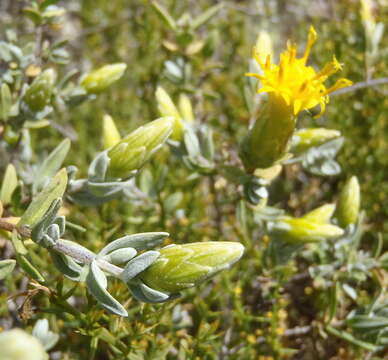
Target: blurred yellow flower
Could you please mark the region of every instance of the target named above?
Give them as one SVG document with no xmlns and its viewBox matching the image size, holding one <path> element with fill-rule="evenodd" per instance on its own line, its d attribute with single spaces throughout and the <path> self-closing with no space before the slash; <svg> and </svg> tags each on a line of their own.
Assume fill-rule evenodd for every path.
<svg viewBox="0 0 388 360">
<path fill-rule="evenodd" d="M 293 115 L 297 115 L 300 111 L 312 108 L 319 104 L 321 107 L 321 114 L 329 100 L 328 94 L 338 89 L 349 86 L 352 82 L 344 78 L 339 79 L 333 86 L 326 88 L 324 84 L 328 77 L 341 69 L 341 65 L 334 56 L 333 60 L 325 65 L 321 71 L 316 72 L 314 68 L 306 65 L 311 49 L 317 38 L 317 35 L 313 27 L 310 27 L 307 44 L 304 54 L 301 58 L 296 58 L 296 46 L 288 42 L 288 48 L 280 56 L 280 61 L 279 65 L 271 63 L 271 56 L 267 55 L 264 63 L 258 49 L 254 48 L 253 52 L 253 56 L 263 70 L 263 74 L 251 73 L 245 75 L 255 77 L 261 80 L 262 87 L 258 89 L 258 93 L 269 92 L 270 101 L 282 106 L 286 105 L 290 110 Z"/>
</svg>

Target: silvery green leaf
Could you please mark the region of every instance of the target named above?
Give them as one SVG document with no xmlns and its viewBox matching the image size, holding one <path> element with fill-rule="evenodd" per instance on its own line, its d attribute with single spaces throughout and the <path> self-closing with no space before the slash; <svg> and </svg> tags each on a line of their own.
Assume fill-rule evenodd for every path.
<svg viewBox="0 0 388 360">
<path fill-rule="evenodd" d="M 204 126 L 203 125 L 200 129 L 200 136 L 199 140 L 200 140 L 202 154 L 206 159 L 211 161 L 214 159 L 215 151 L 213 137 L 213 132 L 211 128 Z"/>
<path fill-rule="evenodd" d="M 82 253 L 89 257 L 95 257 L 95 254 L 91 251 L 78 243 L 69 240 L 63 239 L 61 239 L 57 241 L 59 245 L 63 245 L 62 244 L 69 248 L 73 248 L 74 250 Z"/>
<path fill-rule="evenodd" d="M 30 161 L 32 157 L 32 153 L 31 142 L 30 133 L 27 129 L 23 129 L 22 132 L 22 137 L 20 145 L 20 153 L 19 151 L 20 160 L 26 162 L 26 163 L 30 162 Z"/>
<path fill-rule="evenodd" d="M 54 251 L 50 251 L 50 254 L 54 264 L 63 275 L 70 279 L 74 281 L 79 281 L 81 277 L 82 269 L 82 267 L 78 264 L 71 258 L 63 254 Z"/>
<path fill-rule="evenodd" d="M 163 201 L 165 210 L 168 214 L 169 213 L 175 210 L 183 200 L 183 193 L 181 192 L 176 192 L 172 194 L 171 194 Z"/>
<path fill-rule="evenodd" d="M 117 265 L 120 264 L 126 263 L 137 255 L 137 251 L 133 248 L 129 247 L 130 248 L 122 248 L 115 250 L 104 256 L 104 259 L 109 262 Z"/>
<path fill-rule="evenodd" d="M 141 172 L 138 177 L 138 182 L 140 190 L 147 194 L 152 195 L 154 195 L 155 191 L 154 189 L 153 176 L 151 171 L 147 168 L 142 171 Z"/>
<path fill-rule="evenodd" d="M 169 295 L 159 291 L 152 289 L 151 288 L 147 286 L 139 280 L 134 283 L 127 284 L 133 296 L 139 301 L 147 303 L 157 303 L 164 302 L 176 297 L 176 295 L 172 296 Z"/>
<path fill-rule="evenodd" d="M 39 339 L 47 334 L 49 330 L 49 324 L 47 319 L 39 319 L 35 324 L 32 331 L 32 335 L 38 338 Z"/>
<path fill-rule="evenodd" d="M 83 179 L 81 180 L 71 181 L 70 197 L 71 200 L 79 204 L 86 206 L 94 206 L 99 205 L 117 198 L 123 197 L 127 190 L 130 191 L 134 186 L 133 180 L 131 179 L 125 181 L 105 182 L 94 182 Z"/>
<path fill-rule="evenodd" d="M 110 160 L 109 156 L 107 151 L 104 151 L 97 155 L 97 156 L 92 162 L 89 167 L 88 174 L 88 178 L 92 181 L 98 182 L 103 181 L 104 181 L 106 173 Z"/>
<path fill-rule="evenodd" d="M 55 219 L 54 223 L 58 225 L 59 229 L 60 235 L 63 235 L 65 231 L 66 225 L 66 220 L 65 216 L 57 216 Z"/>
<path fill-rule="evenodd" d="M 357 293 L 354 288 L 349 285 L 345 283 L 341 285 L 344 291 L 351 299 L 356 300 L 357 298 Z"/>
<path fill-rule="evenodd" d="M 337 175 L 340 171 L 340 166 L 334 159 L 336 155 L 342 146 L 344 142 L 344 137 L 340 137 L 323 144 L 323 145 L 311 148 L 301 157 L 302 161 L 302 166 L 307 170 L 314 174 L 324 176 L 330 176 Z"/>
<path fill-rule="evenodd" d="M 17 177 L 16 170 L 13 164 L 9 164 L 6 169 L 1 188 L 0 193 L 0 200 L 4 205 L 10 203 L 13 194 L 18 185 L 17 181 Z"/>
<path fill-rule="evenodd" d="M 35 194 L 40 191 L 55 174 L 60 168 L 70 148 L 70 144 L 71 144 L 69 139 L 65 139 L 56 147 L 44 161 L 40 167 L 37 172 L 32 186 L 33 194 Z"/>
<path fill-rule="evenodd" d="M 123 281 L 127 283 L 139 274 L 150 266 L 161 254 L 157 251 L 148 251 L 136 257 L 128 262 L 120 276 Z"/>
<path fill-rule="evenodd" d="M 213 172 L 214 168 L 214 163 L 211 162 L 205 158 L 201 155 L 196 155 L 198 156 L 183 156 L 182 160 L 188 168 L 203 174 L 210 174 Z"/>
<path fill-rule="evenodd" d="M 100 251 L 99 255 L 102 256 L 108 254 L 113 251 L 122 248 L 127 248 L 131 247 L 137 250 L 143 250 L 154 247 L 161 244 L 164 239 L 170 235 L 165 232 L 148 232 L 146 233 L 142 233 L 127 235 L 112 242 L 107 245 Z"/>
<path fill-rule="evenodd" d="M 179 297 L 179 294 L 168 295 L 150 288 L 144 284 L 139 280 L 136 281 L 136 282 L 128 284 L 129 289 L 134 297 L 139 301 L 147 303 L 158 303 L 167 301 Z M 147 290 L 151 290 L 153 295 L 149 295 L 152 294 Z M 145 286 L 147 289 L 144 292 Z"/>
<path fill-rule="evenodd" d="M 176 82 L 180 81 L 183 77 L 183 73 L 182 69 L 178 66 L 178 64 L 172 61 L 168 60 L 164 62 L 164 64 L 166 72 L 166 75 L 171 81 Z"/>
<path fill-rule="evenodd" d="M 56 224 L 51 224 L 47 229 L 47 234 L 45 234 L 56 242 L 60 237 L 60 233 L 59 226 Z"/>
<path fill-rule="evenodd" d="M 191 126 L 187 125 L 185 128 L 184 137 L 184 143 L 186 147 L 187 153 L 188 153 L 190 157 L 194 157 L 200 155 L 200 144 L 196 135 L 193 130 Z"/>
<path fill-rule="evenodd" d="M 12 272 L 16 264 L 16 261 L 12 259 L 7 259 L 5 260 L 1 260 L 0 263 L 0 280 L 2 280 Z"/>
<path fill-rule="evenodd" d="M 131 185 L 133 183 L 126 181 L 98 182 L 88 181 L 87 188 L 89 192 L 93 195 L 97 197 L 105 198 L 113 196 L 120 192 L 127 186 Z"/>
<path fill-rule="evenodd" d="M 54 200 L 51 204 L 49 208 L 40 221 L 32 228 L 31 235 L 31 239 L 37 242 L 41 240 L 45 233 L 48 227 L 55 221 L 57 212 L 61 206 L 62 202 L 61 198 L 59 198 Z M 58 229 L 59 231 L 59 226 Z"/>
<path fill-rule="evenodd" d="M 330 160 L 325 162 L 321 165 L 319 173 L 320 173 L 327 176 L 332 176 L 336 175 L 340 173 L 341 169 L 340 165 L 334 160 Z"/>
<path fill-rule="evenodd" d="M 23 59 L 27 57 L 29 61 L 33 60 L 27 54 L 23 54 L 23 52 L 21 48 L 13 44 L 9 43 L 7 45 L 12 55 L 17 61 L 22 62 Z"/>
<path fill-rule="evenodd" d="M 132 294 L 138 301 L 148 303 L 149 301 L 140 288 L 139 284 L 134 284 L 130 283 L 129 282 L 128 287 Z"/>
<path fill-rule="evenodd" d="M 58 239 L 55 239 L 46 234 L 42 237 L 42 238 L 40 242 L 38 243 L 42 246 L 46 248 L 50 248 L 53 247 Z"/>
<path fill-rule="evenodd" d="M 59 82 L 58 84 L 58 88 L 65 89 L 68 84 L 69 84 L 71 80 L 74 76 L 79 74 L 80 73 L 79 70 L 75 69 L 71 69 L 73 70 L 68 71 L 64 76 Z"/>
<path fill-rule="evenodd" d="M 141 282 L 139 285 L 140 288 L 143 293 L 150 302 L 158 302 L 156 303 L 163 302 L 169 300 L 170 296 L 169 295 L 159 291 L 153 289 Z"/>
<path fill-rule="evenodd" d="M 12 59 L 11 52 L 9 48 L 9 44 L 3 41 L 0 41 L 0 59 L 4 60 L 6 62 L 10 62 Z"/>
<path fill-rule="evenodd" d="M 19 227 L 27 225 L 32 227 L 38 223 L 47 211 L 51 205 L 54 200 L 62 197 L 65 191 L 67 184 L 67 174 L 66 169 L 61 169 L 54 177 L 50 182 L 38 195 L 34 197 L 28 208 L 22 216 L 18 224 Z"/>
<path fill-rule="evenodd" d="M 268 192 L 265 186 L 266 184 L 265 180 L 252 176 L 245 182 L 244 187 L 244 193 L 246 197 L 249 202 L 256 205 L 257 204 L 263 199 L 267 199 L 268 197 Z"/>
<path fill-rule="evenodd" d="M 107 281 L 106 276 L 103 272 L 98 266 L 95 260 L 90 264 L 90 270 L 87 276 L 86 281 L 89 291 L 96 299 L 102 307 L 115 314 L 121 316 L 126 317 L 129 315 L 125 309 L 117 300 L 112 297 L 106 289 L 107 287 Z"/>
<path fill-rule="evenodd" d="M 42 344 L 45 350 L 47 351 L 51 349 L 55 346 L 59 339 L 59 335 L 49 330 L 49 324 L 47 319 L 41 319 L 36 322 L 32 331 L 32 335 L 38 339 Z"/>
</svg>

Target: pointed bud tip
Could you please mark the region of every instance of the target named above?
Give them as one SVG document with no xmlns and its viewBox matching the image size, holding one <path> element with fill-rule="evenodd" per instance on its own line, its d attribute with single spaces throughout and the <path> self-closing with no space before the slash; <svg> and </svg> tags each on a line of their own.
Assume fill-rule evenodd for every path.
<svg viewBox="0 0 388 360">
<path fill-rule="evenodd" d="M 160 257 L 147 269 L 140 276 L 143 281 L 149 286 L 156 290 L 168 293 L 176 293 L 182 290 L 196 285 L 215 275 L 219 272 L 228 268 L 240 259 L 244 251 L 244 245 L 234 242 L 199 242 L 181 245 L 170 245 L 160 250 Z"/>
</svg>

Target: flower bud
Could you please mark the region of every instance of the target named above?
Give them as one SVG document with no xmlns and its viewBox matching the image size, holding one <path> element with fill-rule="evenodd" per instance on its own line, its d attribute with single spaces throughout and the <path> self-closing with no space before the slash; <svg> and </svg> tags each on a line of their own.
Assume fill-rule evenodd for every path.
<svg viewBox="0 0 388 360">
<path fill-rule="evenodd" d="M 220 271 L 228 268 L 241 258 L 245 248 L 239 243 L 233 242 L 200 242 L 181 245 L 173 245 L 159 250 L 160 254 L 158 259 L 140 275 L 141 280 L 148 286 L 159 291 L 169 293 L 175 293 L 187 288 L 197 285 Z"/>
<path fill-rule="evenodd" d="M 110 159 L 108 171 L 108 176 L 116 178 L 125 178 L 129 176 L 132 171 L 137 170 L 143 166 L 149 159 L 164 143 L 172 132 L 174 121 L 172 117 L 163 117 L 165 118 L 160 118 L 138 128 L 125 137 L 108 151 L 108 155 Z"/>
<path fill-rule="evenodd" d="M 181 140 L 183 133 L 184 126 L 183 123 L 182 118 L 180 114 L 169 95 L 163 88 L 159 86 L 155 93 L 158 105 L 158 110 L 162 116 L 168 116 L 174 118 L 174 124 L 173 131 L 171 137 L 172 139 L 177 141 Z"/>
<path fill-rule="evenodd" d="M 324 84 L 328 77 L 343 68 L 335 57 L 318 72 L 312 67 L 306 64 L 312 48 L 317 39 L 317 34 L 314 28 L 310 27 L 307 39 L 307 44 L 303 56 L 298 58 L 296 45 L 289 43 L 286 50 L 280 54 L 279 64 L 272 63 L 271 56 L 267 55 L 264 62 L 260 54 L 260 49 L 254 49 L 253 56 L 262 69 L 257 73 L 246 73 L 247 76 L 259 79 L 258 93 L 268 93 L 268 104 L 262 110 L 252 129 L 250 129 L 241 146 L 240 155 L 247 172 L 252 172 L 257 168 L 267 168 L 286 157 L 290 140 L 295 130 L 296 118 L 301 111 L 312 109 L 319 105 L 321 110 L 318 116 L 325 111 L 325 107 L 329 100 L 329 94 L 341 88 L 351 85 L 350 81 L 346 79 L 339 79 L 333 86 L 326 88 Z"/>
<path fill-rule="evenodd" d="M 284 216 L 274 223 L 271 224 L 270 230 L 275 236 L 279 236 L 283 240 L 292 243 L 303 243 L 316 242 L 336 238 L 343 235 L 344 231 L 340 228 L 331 224 L 312 221 L 307 218 L 295 218 L 287 216 Z"/>
<path fill-rule="evenodd" d="M 47 69 L 34 79 L 34 80 L 30 86 L 27 90 L 23 98 L 25 104 L 27 104 L 29 109 L 34 112 L 40 112 L 50 103 L 54 84 L 55 80 L 55 73 L 53 69 Z"/>
<path fill-rule="evenodd" d="M 345 227 L 351 224 L 357 223 L 360 206 L 360 186 L 357 177 L 353 176 L 347 181 L 342 190 L 337 204 L 337 209 L 335 215 L 337 219 L 340 226 Z"/>
<path fill-rule="evenodd" d="M 305 151 L 312 147 L 321 145 L 332 139 L 339 137 L 341 134 L 339 131 L 330 129 L 320 128 L 311 128 L 309 129 L 302 129 L 295 131 L 294 135 L 292 139 L 292 151 L 295 153 L 300 153 Z"/>
<path fill-rule="evenodd" d="M 127 65 L 123 63 L 118 63 L 116 64 L 112 64 L 106 65 L 96 70 L 89 73 L 83 78 L 81 82 L 81 86 L 89 93 L 93 94 L 102 92 L 115 82 L 121 78 L 123 74 L 126 69 Z"/>
<path fill-rule="evenodd" d="M 252 172 L 257 168 L 267 168 L 272 166 L 286 156 L 290 139 L 294 131 L 296 118 L 283 101 L 280 98 L 277 103 L 271 101 L 261 110 L 255 123 L 243 140 L 240 149 L 240 156 L 247 171 Z"/>
<path fill-rule="evenodd" d="M 7 331 L 0 333 L 0 359 L 9 360 L 45 360 L 49 359 L 48 354 L 45 352 L 43 347 L 39 340 L 20 329 L 12 329 L 14 330 Z"/>
<path fill-rule="evenodd" d="M 319 223 L 329 223 L 331 218 L 332 217 L 335 210 L 335 205 L 333 204 L 325 204 L 311 211 L 303 216 L 303 219 Z"/>
<path fill-rule="evenodd" d="M 115 145 L 120 141 L 121 137 L 119 132 L 118 131 L 114 121 L 112 117 L 111 116 L 106 114 L 103 118 L 103 149 L 107 149 Z"/>
<path fill-rule="evenodd" d="M 178 108 L 179 106 L 179 111 L 185 121 L 191 123 L 194 121 L 194 116 L 191 102 L 188 96 L 182 93 L 181 95 L 180 93 Z"/>
<path fill-rule="evenodd" d="M 273 56 L 273 45 L 271 37 L 267 31 L 263 30 L 262 29 L 257 37 L 256 43 L 254 49 L 255 54 L 264 64 L 266 60 L 268 55 L 272 58 Z"/>
</svg>

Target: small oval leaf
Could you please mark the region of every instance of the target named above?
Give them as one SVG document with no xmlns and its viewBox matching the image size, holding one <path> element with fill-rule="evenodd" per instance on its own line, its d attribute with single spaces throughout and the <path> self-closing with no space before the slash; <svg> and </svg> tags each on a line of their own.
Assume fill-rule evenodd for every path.
<svg viewBox="0 0 388 360">
<path fill-rule="evenodd" d="M 95 298 L 99 303 L 102 306 L 109 311 L 115 314 L 121 316 L 126 317 L 129 315 L 125 309 L 117 300 L 112 297 L 106 289 L 107 283 L 106 276 L 103 272 L 98 266 L 95 260 L 90 264 L 90 270 L 87 276 L 86 281 L 88 288 L 90 292 Z"/>
<path fill-rule="evenodd" d="M 38 223 L 45 214 L 51 205 L 54 200 L 62 197 L 66 189 L 67 183 L 67 173 L 65 168 L 59 171 L 45 188 L 34 198 L 25 212 L 22 216 L 18 224 L 18 227 L 24 226 L 28 226 L 32 227 Z"/>
</svg>

